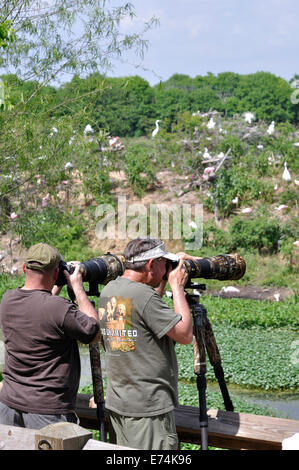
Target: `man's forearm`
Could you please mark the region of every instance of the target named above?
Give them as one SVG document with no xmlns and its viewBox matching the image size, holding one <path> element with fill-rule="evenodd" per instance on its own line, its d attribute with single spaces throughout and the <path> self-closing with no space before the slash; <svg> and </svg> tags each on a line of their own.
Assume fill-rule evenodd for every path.
<svg viewBox="0 0 299 470">
<path fill-rule="evenodd" d="M 84 313 L 90 317 L 92 317 L 96 320 L 99 321 L 97 313 L 95 309 L 89 299 L 82 285 L 78 284 L 79 285 L 73 285 L 73 288 L 74 292 L 77 302 L 79 310 Z"/>
</svg>

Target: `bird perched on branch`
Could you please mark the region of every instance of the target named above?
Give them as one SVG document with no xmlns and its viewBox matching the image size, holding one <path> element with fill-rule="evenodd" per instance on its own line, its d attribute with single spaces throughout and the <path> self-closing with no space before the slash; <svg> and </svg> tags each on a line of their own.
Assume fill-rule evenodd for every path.
<svg viewBox="0 0 299 470">
<path fill-rule="evenodd" d="M 152 138 L 154 138 L 157 134 L 159 130 L 159 124 L 160 120 L 156 120 L 155 124 L 156 126 L 154 130 L 152 132 Z"/>
<path fill-rule="evenodd" d="M 244 118 L 246 122 L 249 122 L 247 123 L 251 124 L 255 118 L 255 115 L 251 112 L 245 112 L 243 115 Z"/>
</svg>

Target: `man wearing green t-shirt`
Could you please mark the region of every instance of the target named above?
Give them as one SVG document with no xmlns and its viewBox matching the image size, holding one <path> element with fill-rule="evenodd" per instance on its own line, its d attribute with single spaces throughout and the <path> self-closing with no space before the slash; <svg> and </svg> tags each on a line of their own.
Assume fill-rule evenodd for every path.
<svg viewBox="0 0 299 470">
<path fill-rule="evenodd" d="M 109 410 L 112 423 L 116 433 L 118 444 L 134 448 L 152 450 L 177 449 L 178 443 L 173 412 L 174 407 L 178 406 L 177 382 L 178 376 L 176 355 L 173 343 L 189 344 L 192 340 L 192 319 L 184 293 L 184 286 L 188 277 L 182 261 L 188 256 L 182 253 L 180 257 L 166 251 L 164 243 L 157 239 L 145 238 L 130 241 L 125 250 L 125 270 L 123 276 L 109 283 L 103 290 L 100 298 L 99 313 L 102 334 L 106 349 L 106 363 L 107 383 L 106 406 Z M 174 309 L 169 308 L 161 299 L 167 279 L 172 290 Z M 166 273 L 166 260 L 178 261 L 178 266 Z"/>
</svg>

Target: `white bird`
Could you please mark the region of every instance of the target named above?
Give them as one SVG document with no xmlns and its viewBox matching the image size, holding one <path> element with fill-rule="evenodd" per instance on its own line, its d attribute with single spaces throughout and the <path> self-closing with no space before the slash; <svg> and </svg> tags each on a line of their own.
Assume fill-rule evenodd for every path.
<svg viewBox="0 0 299 470">
<path fill-rule="evenodd" d="M 232 201 L 233 204 L 238 204 L 238 196 L 236 196 Z"/>
<path fill-rule="evenodd" d="M 275 293 L 274 296 L 275 300 L 278 301 L 280 300 L 280 294 L 279 293 Z"/>
<path fill-rule="evenodd" d="M 274 133 L 275 125 L 275 121 L 272 121 L 270 125 L 267 130 L 267 132 L 270 136 L 271 135 Z"/>
<path fill-rule="evenodd" d="M 222 287 L 221 292 L 228 293 L 232 293 L 234 292 L 237 293 L 241 291 L 237 288 L 233 286 L 228 286 L 226 287 Z"/>
<path fill-rule="evenodd" d="M 287 162 L 285 162 L 284 165 L 284 171 L 282 177 L 283 180 L 286 181 L 291 181 L 291 176 L 289 171 L 287 167 Z"/>
<path fill-rule="evenodd" d="M 280 206 L 275 209 L 279 211 L 289 208 L 288 207 L 288 206 L 284 204 L 280 205 Z"/>
<path fill-rule="evenodd" d="M 251 112 L 245 112 L 243 115 L 246 122 L 248 122 L 250 125 L 255 118 L 255 115 Z"/>
<path fill-rule="evenodd" d="M 94 132 L 94 131 L 90 124 L 89 124 L 85 127 L 84 131 L 84 135 L 86 135 Z"/>
<path fill-rule="evenodd" d="M 213 118 L 214 117 L 211 117 L 207 125 L 207 126 L 209 129 L 213 129 L 215 127 L 216 123 Z"/>
<path fill-rule="evenodd" d="M 67 162 L 65 165 L 65 169 L 71 169 L 75 166 L 71 163 L 73 162 Z"/>
<path fill-rule="evenodd" d="M 156 126 L 154 130 L 152 132 L 152 138 L 154 138 L 157 134 L 159 130 L 159 124 L 160 120 L 156 120 L 155 124 Z"/>
<path fill-rule="evenodd" d="M 53 137 L 54 135 L 54 134 L 58 133 L 58 129 L 55 127 L 54 126 L 51 130 L 50 137 Z"/>
<path fill-rule="evenodd" d="M 192 221 L 188 224 L 191 228 L 196 229 L 197 228 L 197 224 L 193 221 Z"/>
<path fill-rule="evenodd" d="M 208 151 L 207 147 L 204 148 L 203 158 L 206 159 L 210 159 L 211 157 L 211 156 Z"/>
</svg>

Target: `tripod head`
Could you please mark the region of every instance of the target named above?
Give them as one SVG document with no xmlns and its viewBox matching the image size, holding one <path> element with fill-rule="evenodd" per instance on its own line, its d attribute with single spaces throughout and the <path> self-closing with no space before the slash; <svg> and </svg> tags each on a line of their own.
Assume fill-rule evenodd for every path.
<svg viewBox="0 0 299 470">
<path fill-rule="evenodd" d="M 204 284 L 192 283 L 188 283 L 185 287 L 186 301 L 187 299 L 188 304 L 191 308 L 192 305 L 198 304 L 201 294 L 199 291 L 207 290 L 206 289 L 206 285 Z M 193 289 L 193 293 L 187 292 L 186 289 Z"/>
</svg>

